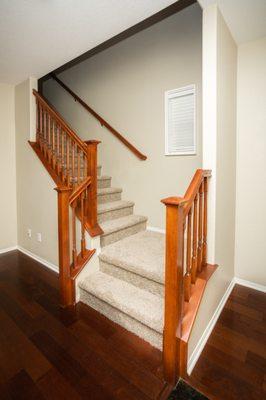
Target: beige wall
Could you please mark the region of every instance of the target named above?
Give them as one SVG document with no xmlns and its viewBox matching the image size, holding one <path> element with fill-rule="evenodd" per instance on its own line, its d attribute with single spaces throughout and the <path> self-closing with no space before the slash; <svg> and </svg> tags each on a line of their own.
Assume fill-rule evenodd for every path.
<svg viewBox="0 0 266 400">
<path fill-rule="evenodd" d="M 15 111 L 14 88 L 13 86 L 5 84 L 0 84 L 0 179 L 1 185 L 0 208 L 0 251 L 15 246 L 17 243 L 17 227 L 16 204 L 16 170 L 15 147 Z"/>
<path fill-rule="evenodd" d="M 266 38 L 239 45 L 238 58 L 238 87 L 237 134 L 237 201 L 236 224 L 236 246 L 235 273 L 237 277 L 266 286 L 265 242 L 266 212 L 266 96 Z"/>
<path fill-rule="evenodd" d="M 63 80 L 111 124 L 120 131 L 148 157 L 147 161 L 140 161 L 121 143 L 99 124 L 53 81 L 49 81 L 44 88 L 45 94 L 83 139 L 99 139 L 103 142 L 100 146 L 100 162 L 103 166 L 103 172 L 113 177 L 113 186 L 123 187 L 123 198 L 136 202 L 135 212 L 149 217 L 149 226 L 164 228 L 164 208 L 159 200 L 170 195 L 182 195 L 196 169 L 201 166 L 201 8 L 196 4 L 148 29 L 97 55 L 60 75 Z M 196 156 L 164 156 L 164 91 L 184 86 L 193 83 L 197 86 L 197 140 L 198 144 Z"/>
<path fill-rule="evenodd" d="M 215 84 L 215 96 L 203 104 L 206 109 L 203 113 L 204 118 L 211 118 L 208 109 L 215 107 L 217 116 L 213 129 L 209 130 L 209 125 L 203 119 L 203 138 L 205 145 L 202 153 L 215 152 L 215 157 L 211 158 L 203 154 L 204 164 L 208 160 L 204 167 L 213 169 L 213 187 L 210 193 L 211 199 L 210 204 L 215 204 L 215 214 L 210 221 L 214 234 L 214 260 L 219 266 L 209 283 L 199 310 L 189 343 L 189 352 L 191 361 L 200 345 L 199 340 L 217 308 L 234 276 L 235 210 L 235 186 L 236 164 L 236 93 L 237 71 L 237 47 L 221 15 L 217 6 L 211 6 L 204 10 L 203 23 L 203 60 L 204 70 L 203 81 L 204 92 L 209 90 L 208 86 Z M 215 39 L 210 41 L 210 35 Z"/>
<path fill-rule="evenodd" d="M 58 245 L 57 236 L 57 196 L 54 190 L 55 185 L 47 172 L 28 143 L 30 136 L 32 122 L 31 119 L 31 104 L 32 89 L 33 81 L 30 79 L 16 86 L 15 91 L 15 111 L 16 133 L 17 180 L 17 202 L 18 224 L 18 245 L 40 257 L 58 266 L 58 258 L 57 249 Z M 37 233 L 42 233 L 42 242 L 37 242 Z M 32 238 L 27 237 L 27 229 L 32 229 Z"/>
</svg>

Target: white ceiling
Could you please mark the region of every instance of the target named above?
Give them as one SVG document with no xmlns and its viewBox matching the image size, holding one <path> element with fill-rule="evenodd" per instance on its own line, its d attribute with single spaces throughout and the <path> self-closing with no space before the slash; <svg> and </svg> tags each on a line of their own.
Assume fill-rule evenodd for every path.
<svg viewBox="0 0 266 400">
<path fill-rule="evenodd" d="M 0 0 L 0 82 L 16 84 L 32 76 L 39 78 L 99 44 L 175 2 L 177 0 Z M 198 0 L 203 7 L 212 3 L 218 3 L 225 19 L 237 43 L 255 39 L 266 35 L 266 0 Z"/>
<path fill-rule="evenodd" d="M 230 30 L 236 42 L 239 44 L 266 36 L 266 0 L 197 0 L 203 8 L 210 4 L 217 3 Z"/>
<path fill-rule="evenodd" d="M 175 2 L 177 0 L 0 0 L 0 82 L 16 84 L 31 76 L 38 78 L 44 75 L 99 44 Z"/>
</svg>

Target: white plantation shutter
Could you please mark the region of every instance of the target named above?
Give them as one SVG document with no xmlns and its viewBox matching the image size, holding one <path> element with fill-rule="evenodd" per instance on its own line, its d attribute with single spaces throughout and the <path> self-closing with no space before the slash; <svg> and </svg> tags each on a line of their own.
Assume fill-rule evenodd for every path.
<svg viewBox="0 0 266 400">
<path fill-rule="evenodd" d="M 195 86 L 191 85 L 186 87 L 169 91 L 165 95 L 165 115 L 166 121 L 165 144 L 166 146 L 165 151 L 166 155 L 196 154 L 195 127 Z"/>
</svg>

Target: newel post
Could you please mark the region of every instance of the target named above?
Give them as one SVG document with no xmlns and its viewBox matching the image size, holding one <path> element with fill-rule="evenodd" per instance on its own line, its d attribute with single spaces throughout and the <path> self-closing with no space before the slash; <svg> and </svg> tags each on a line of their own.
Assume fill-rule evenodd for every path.
<svg viewBox="0 0 266 400">
<path fill-rule="evenodd" d="M 184 221 L 183 208 L 186 201 L 182 198 L 177 198 L 174 197 L 161 200 L 166 206 L 166 242 L 165 265 L 165 300 L 164 321 L 163 344 L 163 354 L 164 378 L 168 383 L 175 384 L 181 373 L 180 369 L 181 357 L 181 327 L 183 311 L 183 248 L 184 235 L 183 226 Z"/>
<path fill-rule="evenodd" d="M 89 231 L 91 236 L 97 236 L 103 232 L 98 224 L 97 207 L 97 147 L 100 141 L 94 140 L 90 140 L 85 142 L 87 145 L 87 176 L 91 176 L 91 183 L 88 188 L 87 195 L 86 213 Z"/>
<path fill-rule="evenodd" d="M 59 276 L 60 298 L 60 304 L 63 308 L 74 304 L 74 286 L 72 281 L 70 277 L 70 253 L 69 230 L 69 197 L 71 193 L 72 189 L 67 187 L 58 187 L 54 190 L 56 190 L 58 194 L 58 232 L 59 254 Z"/>
</svg>

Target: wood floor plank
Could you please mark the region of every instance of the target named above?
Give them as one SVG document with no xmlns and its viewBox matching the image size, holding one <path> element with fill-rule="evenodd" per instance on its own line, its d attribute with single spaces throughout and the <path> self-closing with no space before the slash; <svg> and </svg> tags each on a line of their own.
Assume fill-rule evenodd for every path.
<svg viewBox="0 0 266 400">
<path fill-rule="evenodd" d="M 77 336 L 79 338 L 89 346 L 97 351 L 98 354 L 103 357 L 110 367 L 116 370 L 128 379 L 145 394 L 151 398 L 155 398 L 162 388 L 163 383 L 142 365 L 127 357 L 127 354 L 121 355 L 117 349 L 116 349 L 88 326 L 81 321 L 79 321 L 70 328 Z"/>
<path fill-rule="evenodd" d="M 0 319 L 1 323 L 0 336 L 0 353 L 1 365 L 5 367 L 3 369 L 8 379 L 17 374 L 21 369 L 25 370 L 34 381 L 38 380 L 41 377 L 51 368 L 51 364 L 47 360 L 28 339 L 18 327 L 0 308 Z"/>
<path fill-rule="evenodd" d="M 58 276 L 17 250 L 0 256 L 0 400 L 44 399 L 49 400 L 81 400 L 85 399 L 102 400 L 155 400 L 164 386 L 161 361 L 161 353 L 142 340 L 85 305 L 79 304 L 76 309 L 63 310 L 59 308 Z M 226 305 L 188 382 L 211 400 L 258 400 L 266 398 L 266 341 L 266 294 L 236 285 Z"/>
<path fill-rule="evenodd" d="M 26 371 L 22 370 L 14 376 L 8 383 L 8 391 L 10 394 L 12 399 L 21 400 L 44 400 L 44 398 L 38 388 L 34 382 L 27 373 Z"/>
<path fill-rule="evenodd" d="M 265 317 L 266 309 L 266 295 L 260 292 L 244 287 L 236 285 L 230 296 L 210 337 L 191 376 L 187 381 L 211 399 L 216 400 L 254 400 L 266 398 L 266 387 L 265 383 L 266 371 L 266 321 Z"/>
<path fill-rule="evenodd" d="M 44 398 L 48 400 L 81 400 L 82 398 L 68 382 L 59 372 L 56 368 L 52 368 L 40 379 L 38 380 L 37 385 Z"/>
</svg>

